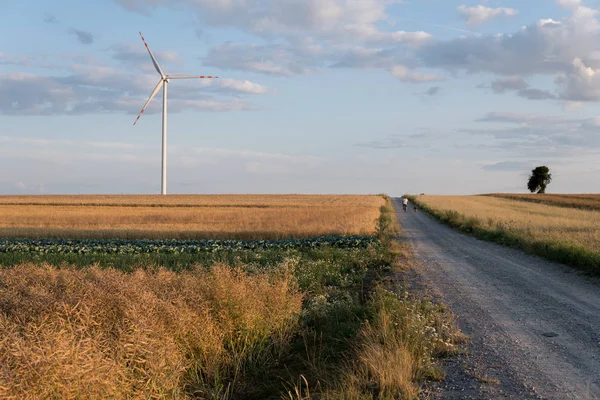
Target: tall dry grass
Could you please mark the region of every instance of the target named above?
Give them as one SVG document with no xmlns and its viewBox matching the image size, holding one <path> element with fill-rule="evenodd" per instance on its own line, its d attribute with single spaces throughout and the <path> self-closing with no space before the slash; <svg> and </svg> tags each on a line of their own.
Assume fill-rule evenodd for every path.
<svg viewBox="0 0 600 400">
<path fill-rule="evenodd" d="M 339 381 L 323 390 L 318 398 L 330 400 L 345 399 L 367 400 L 376 399 L 414 399 L 422 394 L 420 385 L 427 380 L 438 381 L 444 379 L 444 372 L 435 364 L 438 358 L 456 354 L 460 351 L 459 345 L 467 342 L 467 337 L 460 332 L 454 323 L 455 315 L 444 306 L 426 300 L 412 298 L 406 293 L 400 295 L 394 291 L 378 287 L 375 291 L 369 303 L 370 319 L 364 323 L 358 334 L 353 353 L 348 361 L 339 366 L 341 377 Z M 310 400 L 315 393 L 311 394 L 309 381 L 302 379 L 287 392 L 286 398 L 293 400 Z"/>
<path fill-rule="evenodd" d="M 227 196 L 4 196 L 0 197 L 0 236 L 7 237 L 123 238 L 235 238 L 240 239 L 304 237 L 337 234 L 346 235 L 375 233 L 379 207 L 386 203 L 382 196 L 359 196 L 247 195 Z"/>
<path fill-rule="evenodd" d="M 566 263 L 592 270 L 599 269 L 600 265 L 595 264 L 600 261 L 600 211 L 570 208 L 497 197 L 481 196 L 426 196 L 417 196 L 418 202 L 432 210 L 435 214 L 448 222 L 465 230 L 478 232 L 484 235 L 491 234 L 490 238 L 496 238 L 548 257 Z"/>
<path fill-rule="evenodd" d="M 272 273 L 251 275 L 221 265 L 178 274 L 162 269 L 155 272 L 139 270 L 130 275 L 116 270 L 57 268 L 27 264 L 8 269 L 0 269 L 0 398 L 29 399 L 142 398 L 226 398 L 233 393 L 251 393 L 253 388 L 243 379 L 246 370 L 262 371 L 270 367 L 286 347 L 297 326 L 303 297 L 291 277 L 291 271 L 284 266 Z"/>
</svg>

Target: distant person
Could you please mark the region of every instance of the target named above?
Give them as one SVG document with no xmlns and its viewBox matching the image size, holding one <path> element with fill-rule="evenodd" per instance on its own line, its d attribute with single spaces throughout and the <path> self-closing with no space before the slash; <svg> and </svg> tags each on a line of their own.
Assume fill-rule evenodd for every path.
<svg viewBox="0 0 600 400">
<path fill-rule="evenodd" d="M 408 205 L 408 200 L 407 198 L 403 198 L 402 205 L 403 203 L 403 209 L 406 213 Z"/>
</svg>

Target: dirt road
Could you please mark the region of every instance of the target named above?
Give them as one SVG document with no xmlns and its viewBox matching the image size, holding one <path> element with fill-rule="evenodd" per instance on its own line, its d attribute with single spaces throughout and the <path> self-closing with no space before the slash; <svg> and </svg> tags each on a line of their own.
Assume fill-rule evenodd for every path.
<svg viewBox="0 0 600 400">
<path fill-rule="evenodd" d="M 396 207 L 406 240 L 410 243 L 422 264 L 418 270 L 421 279 L 449 305 L 459 317 L 459 326 L 472 337 L 468 355 L 457 365 L 449 364 L 448 378 L 435 397 L 443 398 L 578 399 L 600 399 L 600 285 L 578 274 L 570 268 L 494 244 L 485 242 L 466 236 L 439 223 L 421 212 L 403 212 L 399 199 L 395 199 Z"/>
</svg>

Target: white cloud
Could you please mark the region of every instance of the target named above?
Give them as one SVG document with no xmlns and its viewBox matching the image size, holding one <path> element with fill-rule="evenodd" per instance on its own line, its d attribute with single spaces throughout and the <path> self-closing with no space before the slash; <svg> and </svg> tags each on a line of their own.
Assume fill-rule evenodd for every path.
<svg viewBox="0 0 600 400">
<path fill-rule="evenodd" d="M 536 88 L 531 88 L 525 79 L 521 76 L 515 75 L 516 76 L 500 77 L 493 81 L 490 86 L 494 93 L 503 94 L 509 92 L 515 92 L 520 97 L 532 100 L 541 100 L 558 99 L 559 97 L 549 91 Z M 478 86 L 484 88 L 487 86 Z"/>
<path fill-rule="evenodd" d="M 526 88 L 520 90 L 517 92 L 518 96 L 528 99 L 533 100 L 542 100 L 559 99 L 556 95 L 548 91 L 540 89 L 534 88 Z"/>
<path fill-rule="evenodd" d="M 524 79 L 520 76 L 510 76 L 508 77 L 503 77 L 496 80 L 492 82 L 491 87 L 494 92 L 499 93 L 503 93 L 508 90 L 519 90 L 524 89 L 528 87 L 528 85 Z"/>
<path fill-rule="evenodd" d="M 443 78 L 433 74 L 426 74 L 418 72 L 413 72 L 403 65 L 395 65 L 391 71 L 394 76 L 400 80 L 404 82 L 417 83 L 423 83 L 439 81 L 443 80 Z"/>
<path fill-rule="evenodd" d="M 353 44 L 332 44 L 328 45 L 318 44 L 311 38 L 303 40 L 264 45 L 228 43 L 212 48 L 207 55 L 202 59 L 205 65 L 227 70 L 239 70 L 255 72 L 273 76 L 288 77 L 313 74 L 322 68 L 372 68 L 390 70 L 394 65 L 401 64 L 412 68 L 418 65 L 410 49 L 401 46 L 385 47 L 365 46 Z"/>
<path fill-rule="evenodd" d="M 509 171 L 523 171 L 527 172 L 531 167 L 531 163 L 520 161 L 503 161 L 501 162 L 497 162 L 493 164 L 488 164 L 483 166 L 483 169 L 487 171 L 496 171 L 500 172 Z"/>
<path fill-rule="evenodd" d="M 323 47 L 310 39 L 291 42 L 263 45 L 228 43 L 212 48 L 203 60 L 205 65 L 225 69 L 245 70 L 277 76 L 289 76 L 309 74 L 322 64 L 322 59 L 327 57 L 327 53 Z"/>
<path fill-rule="evenodd" d="M 462 71 L 469 73 L 490 73 L 501 76 L 492 83 L 492 87 L 496 92 L 515 91 L 521 97 L 538 100 L 559 99 L 566 101 L 600 101 L 600 81 L 598 73 L 600 69 L 600 22 L 598 18 L 598 11 L 581 5 L 579 1 L 565 1 L 558 3 L 571 10 L 571 15 L 560 20 L 544 19 L 524 27 L 515 33 L 459 38 L 425 44 L 414 52 L 425 67 L 445 69 L 454 73 Z M 544 75 L 555 78 L 556 90 L 530 88 L 523 79 L 537 75 Z"/>
<path fill-rule="evenodd" d="M 1 52 L 0 53 L 0 65 L 10 65 L 25 66 L 31 63 L 31 58 L 27 56 L 19 55 L 11 55 Z"/>
<path fill-rule="evenodd" d="M 262 0 L 258 1 L 238 0 L 114 0 L 130 10 L 143 13 L 159 7 L 170 7 L 188 10 L 203 27 L 233 27 L 267 40 L 266 44 L 258 43 L 225 43 L 212 48 L 203 59 L 204 65 L 229 70 L 250 71 L 275 76 L 288 77 L 311 74 L 326 66 L 392 69 L 395 64 L 409 65 L 410 61 L 394 55 L 386 56 L 384 52 L 401 53 L 403 49 L 413 49 L 433 40 L 433 36 L 422 30 L 410 31 L 391 28 L 395 23 L 387 12 L 391 5 L 405 3 L 400 0 Z M 367 53 L 376 48 L 383 52 L 370 57 Z"/>
<path fill-rule="evenodd" d="M 573 61 L 571 70 L 555 80 L 562 90 L 560 95 L 563 99 L 571 101 L 600 101 L 600 68 L 593 68 L 585 65 L 584 61 L 576 57 Z"/>
<path fill-rule="evenodd" d="M 462 37 L 445 41 L 437 41 L 425 32 L 382 32 L 380 23 L 390 20 L 385 11 L 390 2 L 369 0 L 368 4 L 377 4 L 376 11 L 362 15 L 353 8 L 347 11 L 341 6 L 350 4 L 350 0 L 309 1 L 301 4 L 295 0 L 275 4 L 268 0 L 258 12 L 255 8 L 256 4 L 236 1 L 219 3 L 218 13 L 236 13 L 245 7 L 251 13 L 269 15 L 270 23 L 262 26 L 261 33 L 282 34 L 287 38 L 282 42 L 261 45 L 227 43 L 213 48 L 203 60 L 206 65 L 227 69 L 243 70 L 278 76 L 290 76 L 312 74 L 325 67 L 344 68 L 373 68 L 387 70 L 404 82 L 431 82 L 443 79 L 436 69 L 447 70 L 454 74 L 458 72 L 477 73 L 486 72 L 501 76 L 492 81 L 491 88 L 497 93 L 512 92 L 523 98 L 534 100 L 600 101 L 600 83 L 589 73 L 600 69 L 600 24 L 597 11 L 581 5 L 579 0 L 558 0 L 558 4 L 572 11 L 570 15 L 560 20 L 542 19 L 513 33 Z M 463 5 L 458 9 L 469 24 L 481 23 L 495 17 L 517 15 L 519 11 L 509 8 L 493 8 L 482 5 L 469 7 Z M 557 88 L 532 88 L 526 80 L 534 75 L 547 75 L 556 79 Z M 201 0 L 193 5 L 185 0 L 178 1 L 197 10 L 210 6 Z M 281 27 L 284 22 L 289 29 L 305 32 L 305 37 L 295 36 Z M 251 26 L 242 24 L 241 28 L 256 33 Z M 423 67 L 433 69 L 431 73 L 419 72 Z M 121 0 L 130 6 L 137 1 Z M 296 16 L 291 16 L 292 4 L 295 8 Z"/>
<path fill-rule="evenodd" d="M 390 135 L 382 139 L 373 140 L 366 142 L 354 144 L 358 147 L 365 147 L 375 149 L 380 149 L 384 150 L 388 149 L 407 148 L 420 150 L 434 148 L 436 144 L 445 138 L 444 134 L 424 128 L 425 129 L 417 129 L 416 133 L 402 134 L 396 134 Z"/>
<path fill-rule="evenodd" d="M 573 10 L 581 6 L 581 0 L 556 0 L 557 4 L 558 4 L 562 7 L 572 10 Z"/>
<path fill-rule="evenodd" d="M 433 39 L 433 36 L 424 31 L 409 32 L 405 31 L 383 32 L 378 30 L 373 26 L 353 26 L 345 28 L 345 33 L 344 37 L 356 40 L 357 41 L 372 44 L 385 44 L 389 45 L 400 44 L 405 44 L 411 46 L 417 46 Z"/>
<path fill-rule="evenodd" d="M 139 12 L 146 12 L 159 6 L 184 7 L 197 14 L 199 21 L 205 25 L 234 27 L 266 37 L 284 36 L 290 38 L 301 38 L 307 35 L 330 40 L 397 43 L 419 42 L 430 38 L 425 32 L 382 31 L 377 28 L 378 23 L 392 23 L 391 19 L 387 13 L 388 6 L 403 2 L 399 0 L 266 0 L 258 1 L 230 0 L 115 0 L 126 8 Z"/>
<path fill-rule="evenodd" d="M 487 124 L 485 128 L 462 129 L 461 131 L 481 137 L 485 136 L 494 138 L 495 142 L 492 146 L 496 149 L 508 150 L 512 154 L 532 157 L 541 156 L 552 157 L 557 159 L 586 154 L 592 152 L 600 153 L 600 118 L 570 118 L 558 115 L 548 115 L 532 113 L 491 112 L 476 121 Z"/>
<path fill-rule="evenodd" d="M 262 94 L 268 93 L 270 91 L 268 87 L 246 80 L 242 81 L 231 79 L 220 79 L 216 81 L 208 81 L 220 88 L 229 89 L 243 93 Z"/>
<path fill-rule="evenodd" d="M 105 112 L 122 112 L 137 114 L 143 105 L 150 92 L 159 80 L 154 70 L 149 74 L 134 74 L 109 67 L 76 64 L 70 66 L 68 75 L 52 76 L 21 72 L 0 72 L 0 114 L 11 115 L 83 114 Z M 189 109 L 204 111 L 226 111 L 251 110 L 256 108 L 239 96 L 250 94 L 263 94 L 273 92 L 268 87 L 247 80 L 243 81 L 230 79 L 214 80 L 189 80 L 186 85 L 179 82 L 172 82 L 173 90 L 169 94 L 169 111 L 176 112 Z M 159 101 L 155 99 L 148 109 L 149 113 L 160 111 Z"/>
<path fill-rule="evenodd" d="M 556 124 L 560 122 L 564 122 L 564 118 L 557 116 L 553 116 L 530 113 L 506 112 L 490 112 L 483 117 L 477 120 L 477 122 L 498 122 L 525 125 L 533 124 L 538 125 L 551 123 Z"/>
<path fill-rule="evenodd" d="M 525 27 L 514 33 L 460 38 L 428 44 L 417 50 L 417 54 L 426 65 L 454 70 L 465 70 L 469 72 L 489 72 L 501 75 L 516 75 L 551 74 L 568 72 L 575 58 L 588 59 L 596 57 L 600 48 L 600 23 L 596 17 L 597 11 L 584 7 L 578 7 L 571 15 L 559 21 L 549 20 L 541 20 Z"/>
<path fill-rule="evenodd" d="M 481 5 L 479 5 L 472 7 L 468 7 L 465 5 L 460 5 L 457 9 L 463 20 L 470 26 L 478 25 L 494 18 L 502 16 L 515 16 L 519 14 L 518 10 L 511 8 L 492 8 Z"/>
<path fill-rule="evenodd" d="M 381 47 L 369 47 L 346 45 L 339 45 L 332 48 L 331 63 L 331 67 L 338 68 L 367 68 L 384 69 L 388 70 L 395 65 L 403 65 L 412 68 L 419 66 L 419 62 L 414 56 L 411 50 L 403 47 L 393 47 L 389 48 Z"/>
<path fill-rule="evenodd" d="M 112 58 L 128 66 L 132 66 L 141 70 L 156 72 L 147 51 L 140 40 L 140 43 L 121 43 L 113 45 L 110 49 L 112 53 Z M 159 63 L 164 70 L 165 65 L 173 64 L 178 65 L 182 65 L 183 61 L 181 56 L 176 51 L 166 51 L 153 49 L 153 53 Z M 163 72 L 168 73 L 168 71 Z"/>
</svg>

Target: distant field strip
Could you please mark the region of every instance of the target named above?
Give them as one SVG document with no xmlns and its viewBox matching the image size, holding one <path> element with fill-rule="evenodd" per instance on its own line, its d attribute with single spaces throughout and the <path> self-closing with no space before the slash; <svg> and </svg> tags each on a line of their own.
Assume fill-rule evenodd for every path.
<svg viewBox="0 0 600 400">
<path fill-rule="evenodd" d="M 503 198 L 487 196 L 427 196 L 417 196 L 417 202 L 433 213 L 437 217 L 449 224 L 484 238 L 520 247 L 551 259 L 600 273 L 600 210 L 586 210 L 536 203 L 529 201 L 517 201 L 513 198 Z M 574 202 L 580 196 L 573 196 Z"/>
<path fill-rule="evenodd" d="M 166 196 L 0 196 L 0 237 L 19 237 L 40 238 L 44 237 L 93 238 L 153 238 L 200 239 L 204 238 L 269 239 L 331 235 L 369 235 L 375 232 L 375 222 L 379 215 L 379 208 L 386 203 L 382 196 L 334 195 L 175 195 Z"/>
<path fill-rule="evenodd" d="M 354 204 L 364 202 L 364 198 L 375 198 L 380 196 L 342 195 L 286 195 L 227 194 L 223 195 L 170 195 L 166 196 L 158 195 L 46 195 L 0 196 L 0 205 L 46 205 L 105 206 L 124 206 L 128 207 L 143 206 L 154 207 L 158 206 L 167 207 L 173 206 L 210 207 L 302 207 L 313 205 Z"/>
<path fill-rule="evenodd" d="M 534 194 L 520 194 L 498 193 L 488 195 L 494 197 L 539 203 L 564 207 L 600 210 L 600 194 L 546 194 L 542 195 Z"/>
</svg>

